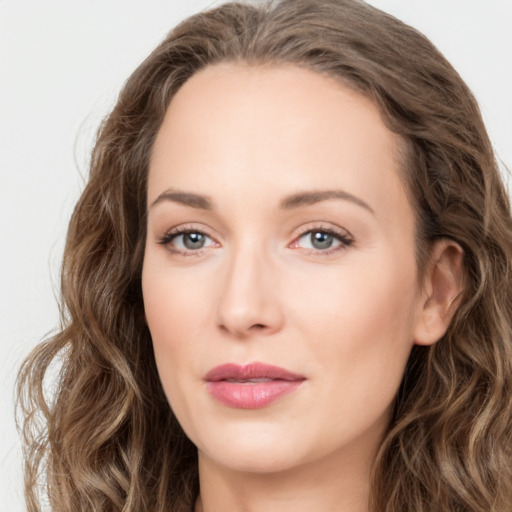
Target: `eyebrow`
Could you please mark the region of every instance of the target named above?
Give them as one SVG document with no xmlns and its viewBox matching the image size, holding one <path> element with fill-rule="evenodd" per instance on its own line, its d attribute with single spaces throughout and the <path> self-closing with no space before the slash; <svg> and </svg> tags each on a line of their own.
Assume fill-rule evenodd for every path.
<svg viewBox="0 0 512 512">
<path fill-rule="evenodd" d="M 306 191 L 293 194 L 282 199 L 280 203 L 280 208 L 286 210 L 293 209 L 314 204 L 331 199 L 336 199 L 348 201 L 361 207 L 374 214 L 374 210 L 364 201 L 358 197 L 342 190 L 320 190 L 316 191 Z M 185 205 L 193 208 L 211 211 L 215 209 L 213 201 L 207 196 L 202 195 L 190 192 L 181 191 L 173 189 L 168 189 L 159 195 L 150 205 L 150 209 L 162 202 L 169 201 Z"/>
<path fill-rule="evenodd" d="M 374 210 L 364 201 L 358 197 L 342 190 L 321 190 L 317 191 L 309 191 L 293 194 L 283 199 L 280 204 L 281 208 L 286 210 L 314 204 L 320 202 L 332 199 L 337 199 L 349 201 L 365 209 L 374 214 Z"/>
<path fill-rule="evenodd" d="M 159 195 L 151 204 L 149 208 L 151 209 L 158 204 L 166 201 L 170 201 L 185 205 L 194 208 L 206 210 L 213 210 L 214 208 L 213 202 L 209 197 L 189 192 L 180 191 L 169 189 Z"/>
</svg>

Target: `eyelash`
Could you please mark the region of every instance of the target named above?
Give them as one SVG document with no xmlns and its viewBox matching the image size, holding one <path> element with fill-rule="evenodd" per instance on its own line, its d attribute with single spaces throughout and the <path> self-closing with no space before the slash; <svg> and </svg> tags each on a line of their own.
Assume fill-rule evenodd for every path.
<svg viewBox="0 0 512 512">
<path fill-rule="evenodd" d="M 315 249 L 307 249 L 305 254 L 324 257 L 345 249 L 354 243 L 354 239 L 346 232 L 343 233 L 323 226 L 308 229 L 296 235 L 291 245 L 297 244 L 300 239 L 309 234 L 314 233 L 322 233 L 331 236 L 341 243 L 325 250 Z M 166 246 L 171 253 L 186 257 L 193 256 L 200 256 L 205 248 L 200 248 L 196 250 L 192 249 L 185 251 L 172 247 L 171 242 L 181 235 L 193 233 L 200 234 L 210 238 L 205 232 L 199 229 L 187 226 L 183 226 L 174 228 L 166 233 L 158 239 L 157 243 Z"/>
<path fill-rule="evenodd" d="M 322 233 L 333 237 L 336 241 L 340 242 L 339 245 L 323 250 L 319 249 L 306 249 L 306 254 L 314 256 L 327 257 L 352 245 L 354 241 L 347 231 L 341 232 L 325 226 L 317 226 L 306 230 L 297 235 L 291 245 L 297 244 L 300 239 L 307 235 L 314 233 Z"/>
<path fill-rule="evenodd" d="M 167 248 L 172 254 L 176 254 L 187 257 L 190 256 L 197 256 L 201 255 L 203 248 L 196 250 L 191 250 L 185 251 L 174 248 L 171 244 L 172 241 L 179 236 L 186 234 L 195 233 L 203 235 L 209 238 L 207 234 L 200 230 L 192 227 L 184 226 L 174 228 L 166 233 L 158 239 L 158 244 L 162 245 L 167 246 Z"/>
</svg>

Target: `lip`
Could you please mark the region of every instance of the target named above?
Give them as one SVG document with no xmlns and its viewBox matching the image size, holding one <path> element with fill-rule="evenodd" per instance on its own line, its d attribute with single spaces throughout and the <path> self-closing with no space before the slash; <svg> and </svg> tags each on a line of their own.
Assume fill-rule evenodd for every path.
<svg viewBox="0 0 512 512">
<path fill-rule="evenodd" d="M 265 407 L 280 398 L 294 391 L 306 380 L 304 376 L 289 371 L 283 368 L 259 362 L 243 365 L 229 363 L 218 366 L 209 371 L 205 376 L 208 391 L 216 400 L 229 407 L 244 409 L 255 409 Z"/>
</svg>

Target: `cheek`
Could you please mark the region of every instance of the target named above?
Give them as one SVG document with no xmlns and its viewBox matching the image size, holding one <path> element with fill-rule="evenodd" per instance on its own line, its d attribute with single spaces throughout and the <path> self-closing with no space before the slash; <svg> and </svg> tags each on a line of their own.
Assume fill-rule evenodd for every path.
<svg viewBox="0 0 512 512">
<path fill-rule="evenodd" d="M 357 265 L 347 265 L 338 269 L 321 269 L 316 273 L 298 275 L 285 286 L 290 300 L 289 313 L 293 317 L 294 311 L 299 313 L 295 319 L 302 329 L 316 329 L 319 335 L 337 338 L 349 344 L 356 339 L 359 346 L 362 342 L 365 346 L 384 340 L 411 340 L 418 297 L 415 261 L 397 264 L 392 255 L 386 257 L 385 253 L 378 258 L 370 257 L 360 260 Z M 374 332 L 373 336 L 363 334 Z"/>
<path fill-rule="evenodd" d="M 200 380 L 199 358 L 206 347 L 201 346 L 201 340 L 204 340 L 205 328 L 204 312 L 209 302 L 203 282 L 199 277 L 191 281 L 179 272 L 171 272 L 166 264 L 148 254 L 144 262 L 142 277 L 142 287 L 146 319 L 151 334 L 157 367 L 164 390 L 170 403 L 178 405 L 180 401 L 180 385 L 186 373 L 188 381 L 191 376 Z"/>
<path fill-rule="evenodd" d="M 326 286 L 311 286 L 311 282 L 305 279 L 297 282 L 297 289 L 291 295 L 296 303 L 289 308 L 298 312 L 293 318 L 301 337 L 309 347 L 311 358 L 315 358 L 322 370 L 321 374 L 325 387 L 343 389 L 343 400 L 350 400 L 355 409 L 360 402 L 379 408 L 388 405 L 393 400 L 403 375 L 404 369 L 413 345 L 413 336 L 418 292 L 415 263 L 397 265 L 391 255 L 388 262 L 382 256 L 378 263 L 366 260 L 364 265 L 343 270 L 329 279 L 320 280 Z M 307 293 L 298 294 L 301 288 L 307 288 Z"/>
<path fill-rule="evenodd" d="M 205 312 L 205 307 L 209 302 L 208 271 L 199 271 L 195 269 L 175 270 L 170 265 L 166 257 L 154 250 L 146 252 L 142 274 L 142 287 L 146 317 L 155 345 L 163 341 L 183 347 L 184 343 L 176 343 L 184 333 L 196 332 L 200 333 L 204 326 L 204 315 L 198 312 Z"/>
</svg>

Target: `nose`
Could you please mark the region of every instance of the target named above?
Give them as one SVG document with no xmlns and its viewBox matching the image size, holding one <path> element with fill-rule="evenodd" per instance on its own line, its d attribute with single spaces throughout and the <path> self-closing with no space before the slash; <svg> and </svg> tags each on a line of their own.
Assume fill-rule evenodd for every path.
<svg viewBox="0 0 512 512">
<path fill-rule="evenodd" d="M 283 324 L 284 319 L 279 297 L 279 292 L 275 277 L 276 277 L 275 268 L 262 253 L 248 248 L 233 255 L 230 261 L 226 264 L 226 269 L 222 276 L 222 286 L 217 309 L 218 325 L 220 329 L 240 339 L 247 338 L 255 334 L 268 335 L 279 331 Z"/>
</svg>

